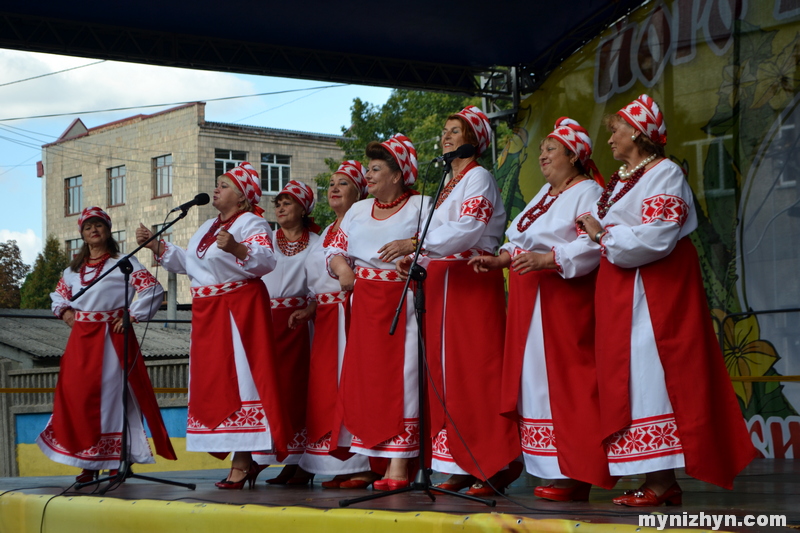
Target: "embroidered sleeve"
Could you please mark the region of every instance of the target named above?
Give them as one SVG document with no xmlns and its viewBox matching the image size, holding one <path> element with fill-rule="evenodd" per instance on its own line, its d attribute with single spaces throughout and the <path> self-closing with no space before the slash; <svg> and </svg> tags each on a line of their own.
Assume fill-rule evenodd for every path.
<svg viewBox="0 0 800 533">
<path fill-rule="evenodd" d="M 480 196 L 476 196 L 465 200 L 462 205 L 460 216 L 468 216 L 473 217 L 484 224 L 488 224 L 493 214 L 494 209 L 492 204 L 486 197 Z"/>
<path fill-rule="evenodd" d="M 65 311 L 71 308 L 70 304 L 70 300 L 72 296 L 71 288 L 66 284 L 63 278 L 60 278 L 56 288 L 55 292 L 51 294 L 52 304 L 52 311 L 56 316 L 61 317 Z"/>
<path fill-rule="evenodd" d="M 559 257 L 560 254 L 556 247 L 551 247 L 551 251 L 553 252 L 554 256 L 554 260 L 556 264 L 556 271 L 560 273 L 563 273 L 563 269 L 561 264 L 562 260 Z"/>
<path fill-rule="evenodd" d="M 167 241 L 163 240 L 159 241 L 162 246 L 163 246 L 161 255 L 154 253 L 155 260 L 160 263 L 167 251 L 168 245 Z"/>
<path fill-rule="evenodd" d="M 329 248 L 337 248 L 344 252 L 348 252 L 348 239 L 346 234 L 340 228 L 334 235 L 330 243 Z"/>
<path fill-rule="evenodd" d="M 256 248 L 254 247 L 263 246 L 272 251 L 274 250 L 272 241 L 268 233 L 259 233 L 246 238 L 241 242 L 248 248 L 247 256 L 242 260 L 236 257 L 236 261 L 239 266 L 243 266 L 248 262 Z"/>
<path fill-rule="evenodd" d="M 137 295 L 159 283 L 155 277 L 146 269 L 142 269 L 131 274 L 131 283 L 136 290 Z"/>
<path fill-rule="evenodd" d="M 349 244 L 347 235 L 341 227 L 339 229 L 333 237 L 329 245 L 325 250 L 326 267 L 329 275 L 334 279 L 338 279 L 338 277 L 331 268 L 331 259 L 335 256 L 342 256 L 347 262 L 350 267 L 354 269 L 354 261 L 349 257 L 348 250 Z"/>
<path fill-rule="evenodd" d="M 647 224 L 659 220 L 676 223 L 682 227 L 688 216 L 689 210 L 688 206 L 684 200 L 678 196 L 663 194 L 644 199 L 642 205 L 642 223 Z"/>
<path fill-rule="evenodd" d="M 576 221 L 575 225 L 576 231 L 577 236 L 586 235 L 586 231 L 584 230 L 583 226 L 577 223 L 577 220 L 586 215 L 592 214 L 589 212 L 585 212 L 587 213 L 582 213 L 576 217 Z"/>
</svg>

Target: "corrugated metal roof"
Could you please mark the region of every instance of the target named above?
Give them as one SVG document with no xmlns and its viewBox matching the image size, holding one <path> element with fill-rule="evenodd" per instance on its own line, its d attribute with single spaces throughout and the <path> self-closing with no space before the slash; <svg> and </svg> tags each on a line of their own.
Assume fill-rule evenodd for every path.
<svg viewBox="0 0 800 533">
<path fill-rule="evenodd" d="M 0 314 L 17 316 L 0 316 L 0 343 L 28 353 L 34 358 L 60 357 L 63 353 L 71 330 L 66 324 L 56 318 L 47 310 L 24 310 L 2 309 Z M 187 357 L 189 352 L 190 338 L 190 324 L 186 323 L 175 324 L 175 328 L 165 327 L 166 311 L 159 311 L 154 321 L 147 323 L 135 324 L 134 329 L 142 347 L 142 351 L 145 357 Z M 191 320 L 191 311 L 177 311 L 178 319 Z M 30 318 L 38 316 L 42 318 Z"/>
</svg>

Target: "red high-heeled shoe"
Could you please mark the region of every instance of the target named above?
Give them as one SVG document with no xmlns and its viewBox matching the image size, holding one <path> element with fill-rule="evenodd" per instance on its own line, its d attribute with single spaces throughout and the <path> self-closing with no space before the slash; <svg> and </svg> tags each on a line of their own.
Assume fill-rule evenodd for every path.
<svg viewBox="0 0 800 533">
<path fill-rule="evenodd" d="M 405 488 L 409 486 L 411 482 L 409 479 L 402 480 L 398 480 L 389 478 L 385 478 L 374 481 L 373 486 L 373 490 L 384 491 L 391 491 L 400 489 Z"/>
<path fill-rule="evenodd" d="M 457 492 L 463 489 L 471 486 L 475 482 L 475 478 L 472 476 L 464 476 L 460 481 L 450 482 L 450 480 L 447 481 L 434 486 L 430 489 L 435 492 L 437 488 L 438 489 L 442 489 Z"/>
<path fill-rule="evenodd" d="M 77 483 L 87 483 L 92 481 L 98 478 L 98 470 L 86 469 L 82 469 L 81 473 L 75 478 Z"/>
<path fill-rule="evenodd" d="M 668 506 L 673 505 L 682 505 L 682 490 L 675 481 L 661 496 L 657 496 L 652 489 L 645 487 L 640 487 L 639 489 L 626 491 L 620 496 L 613 498 L 613 503 L 617 505 L 633 506 L 637 507 L 658 506 L 663 503 Z"/>
<path fill-rule="evenodd" d="M 490 497 L 497 493 L 504 494 L 507 487 L 521 475 L 523 466 L 521 462 L 514 461 L 510 463 L 507 469 L 498 472 L 489 478 L 491 485 L 484 481 L 479 481 L 473 484 L 471 488 L 465 492 L 466 494 L 479 497 Z"/>
<path fill-rule="evenodd" d="M 573 485 L 568 487 L 557 487 L 552 484 L 544 486 L 537 486 L 534 490 L 534 496 L 553 501 L 560 501 L 564 502 L 573 501 L 588 501 L 591 484 L 583 482 L 577 482 Z"/>
<path fill-rule="evenodd" d="M 340 485 L 345 482 L 350 481 L 351 479 L 349 474 L 342 475 L 337 475 L 332 479 L 321 483 L 321 487 L 327 489 L 333 489 L 340 488 Z"/>
<path fill-rule="evenodd" d="M 231 490 L 241 490 L 246 482 L 249 484 L 249 489 L 252 490 L 257 477 L 261 470 L 260 465 L 252 461 L 247 470 L 244 470 L 237 467 L 231 467 L 231 475 L 235 469 L 245 474 L 245 475 L 240 481 L 232 481 L 227 478 L 215 483 L 215 486 L 220 489 Z"/>
<path fill-rule="evenodd" d="M 342 482 L 339 484 L 339 488 L 344 489 L 366 489 L 371 485 L 377 480 L 371 481 L 360 479 L 351 479 Z"/>
</svg>

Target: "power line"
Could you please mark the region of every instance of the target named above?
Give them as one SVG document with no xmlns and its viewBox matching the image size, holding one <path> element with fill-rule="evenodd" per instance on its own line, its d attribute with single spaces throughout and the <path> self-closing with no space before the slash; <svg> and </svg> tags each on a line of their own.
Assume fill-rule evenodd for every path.
<svg viewBox="0 0 800 533">
<path fill-rule="evenodd" d="M 20 120 L 29 120 L 45 118 L 53 118 L 67 116 L 92 114 L 150 108 L 185 105 L 199 101 L 210 102 L 275 95 L 314 90 L 318 90 L 348 86 L 350 84 L 335 84 L 325 86 L 304 88 L 262 93 L 255 94 L 224 97 L 200 100 L 196 100 L 168 103 L 141 105 L 100 110 L 93 110 L 42 115 L 22 117 L 0 118 L 0 122 L 4 122 Z"/>
<path fill-rule="evenodd" d="M 93 63 L 86 64 L 61 70 L 40 75 L 28 78 L 0 84 L 0 87 L 2 87 L 14 84 L 33 80 L 66 72 L 82 68 L 99 64 L 104 62 L 107 60 L 101 60 Z"/>
</svg>

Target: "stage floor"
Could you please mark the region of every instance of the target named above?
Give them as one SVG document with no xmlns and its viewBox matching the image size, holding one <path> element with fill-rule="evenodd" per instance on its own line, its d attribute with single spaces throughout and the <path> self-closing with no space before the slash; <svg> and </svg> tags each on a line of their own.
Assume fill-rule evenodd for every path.
<svg viewBox="0 0 800 533">
<path fill-rule="evenodd" d="M 755 460 L 737 479 L 734 490 L 729 491 L 691 479 L 679 472 L 679 482 L 684 491 L 684 503 L 681 507 L 626 508 L 613 505 L 610 500 L 624 490 L 639 487 L 642 478 L 623 478 L 614 490 L 593 489 L 588 503 L 567 503 L 549 502 L 533 497 L 532 489 L 540 480 L 525 474 L 511 486 L 506 497 L 497 495 L 495 508 L 447 495 L 437 495 L 435 503 L 422 491 L 413 491 L 340 508 L 340 500 L 371 494 L 371 490 L 325 490 L 318 484 L 331 476 L 316 479 L 313 486 L 299 487 L 269 486 L 263 481 L 277 474 L 279 468 L 273 467 L 263 472 L 254 490 L 224 491 L 216 489 L 212 483 L 225 477 L 226 470 L 167 472 L 153 477 L 198 485 L 195 490 L 133 478 L 102 496 L 89 487 L 77 491 L 71 488 L 71 477 L 0 478 L 0 533 L 38 533 L 65 533 L 80 531 L 146 531 L 150 533 L 181 531 L 226 533 L 237 531 L 412 531 L 417 532 L 438 531 L 639 531 L 639 514 L 682 515 L 736 515 L 740 522 L 748 515 L 785 515 L 787 527 L 723 526 L 720 530 L 742 532 L 765 531 L 791 531 L 800 529 L 800 460 Z M 444 480 L 442 475 L 434 475 L 434 482 Z"/>
</svg>

